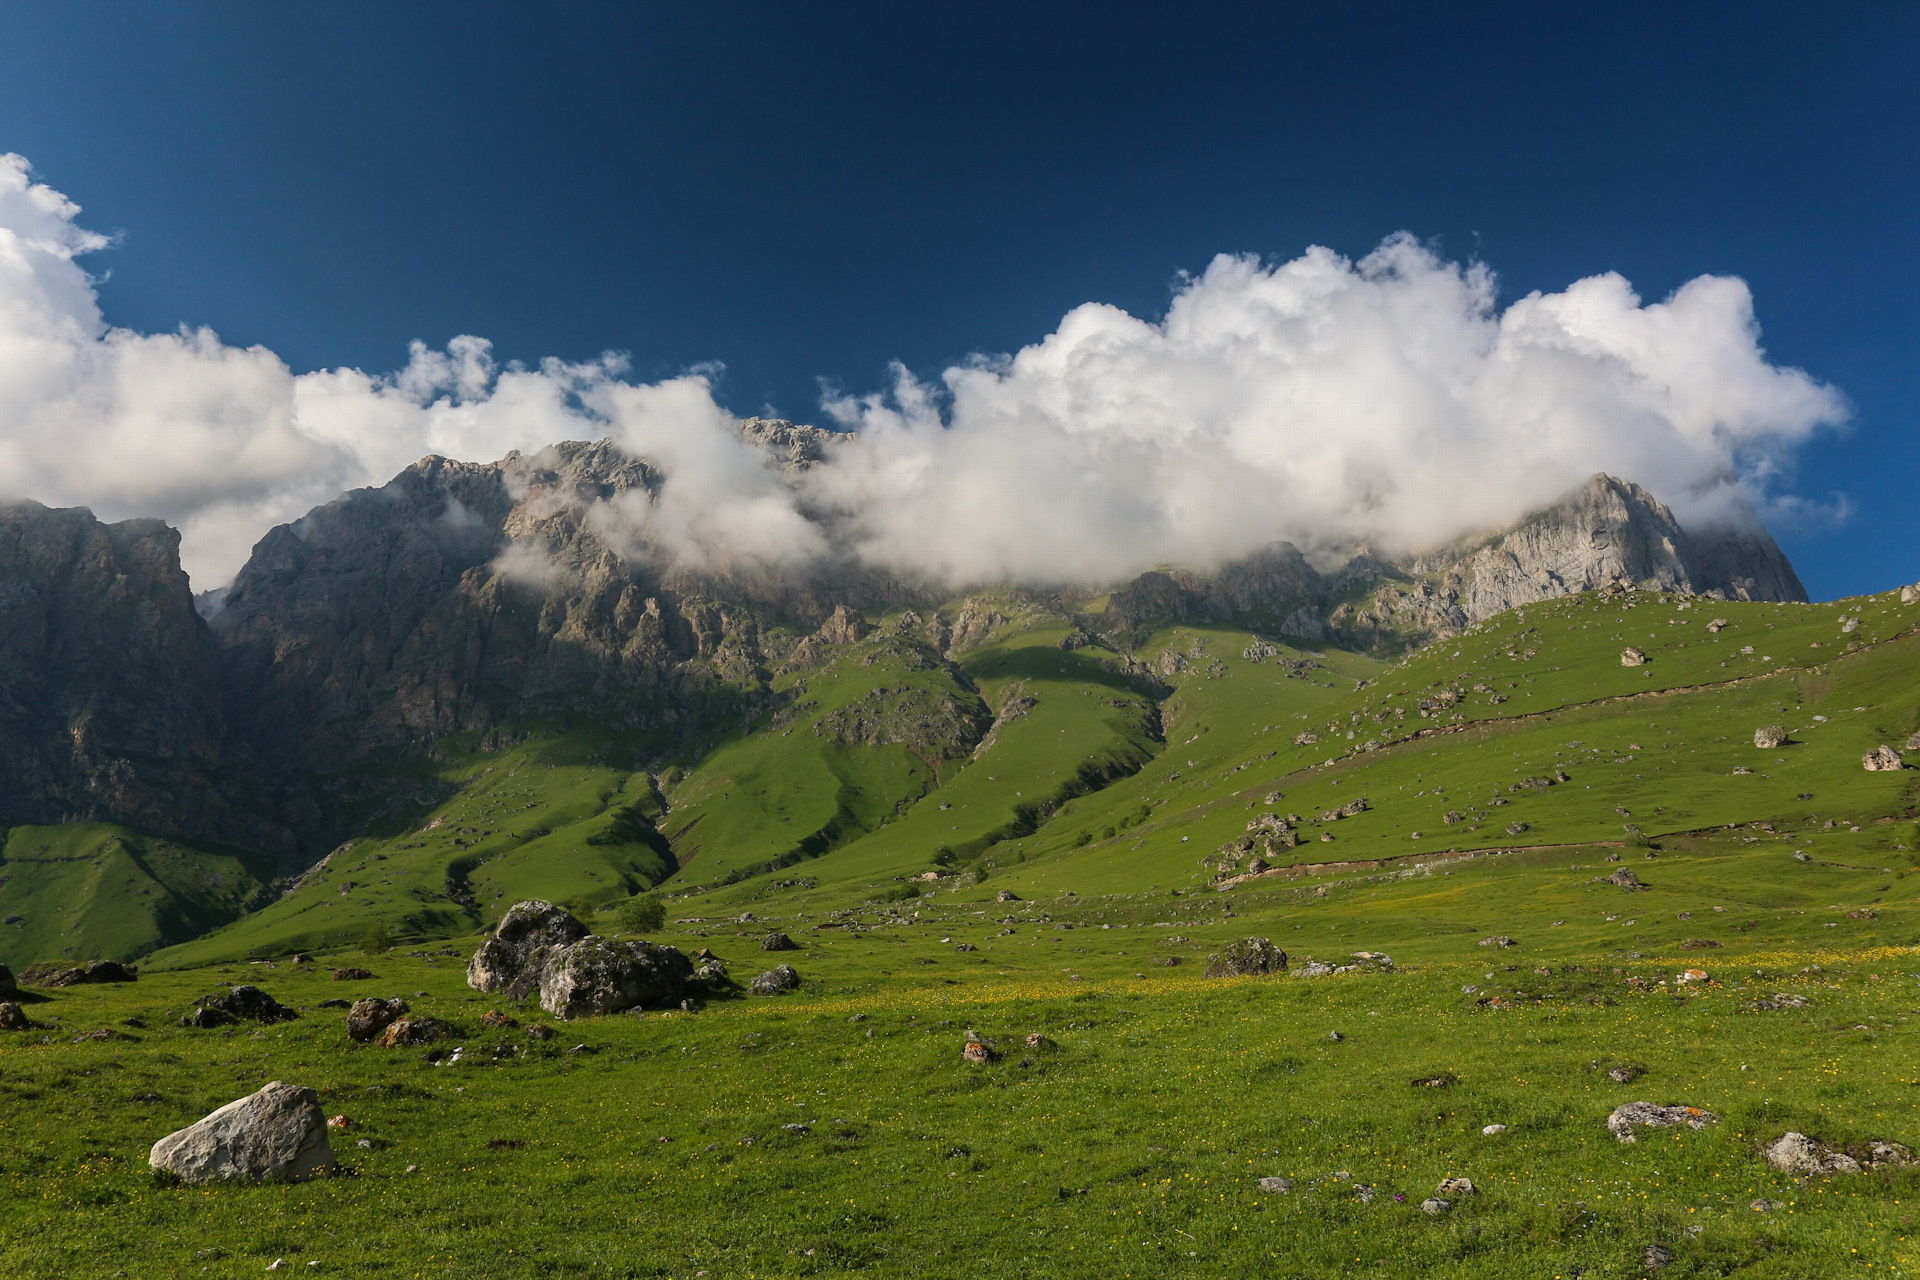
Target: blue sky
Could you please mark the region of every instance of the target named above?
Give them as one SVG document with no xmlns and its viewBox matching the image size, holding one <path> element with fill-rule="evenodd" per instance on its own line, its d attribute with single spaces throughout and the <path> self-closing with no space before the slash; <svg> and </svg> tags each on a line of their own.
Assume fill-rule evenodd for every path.
<svg viewBox="0 0 1920 1280">
<path fill-rule="evenodd" d="M 1913 94 L 1920 10 L 1895 5 L 1501 6 L 1231 6 L 839 5 L 561 6 L 62 3 L 1 12 L 0 150 L 20 153 L 118 244 L 86 259 L 109 322 L 149 333 L 209 324 L 227 344 L 269 346 L 295 370 L 400 367 L 410 340 L 485 334 L 502 360 L 629 353 L 633 379 L 664 379 L 707 361 L 726 366 L 715 393 L 728 409 L 821 420 L 821 382 L 861 394 L 885 387 L 891 360 L 928 379 L 974 352 L 1008 352 L 1043 338 L 1071 308 L 1093 300 L 1157 318 L 1179 282 L 1222 251 L 1287 261 L 1315 243 L 1358 258 L 1397 230 L 1494 269 L 1503 300 L 1616 270 L 1652 301 L 1702 273 L 1738 275 L 1751 286 L 1767 358 L 1835 385 L 1852 405 L 1852 424 L 1804 444 L 1779 489 L 1852 514 L 1774 519 L 1774 530 L 1818 598 L 1918 580 L 1920 338 L 1920 109 Z"/>
</svg>

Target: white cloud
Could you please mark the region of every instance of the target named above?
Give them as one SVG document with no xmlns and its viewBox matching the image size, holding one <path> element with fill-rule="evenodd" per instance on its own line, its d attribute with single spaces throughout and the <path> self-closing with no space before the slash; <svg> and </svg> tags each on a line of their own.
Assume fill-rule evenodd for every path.
<svg viewBox="0 0 1920 1280">
<path fill-rule="evenodd" d="M 228 347 L 206 328 L 150 335 L 108 326 L 80 258 L 109 244 L 77 223 L 79 208 L 0 155 L 0 493 L 93 508 L 105 519 L 157 514 L 182 528 L 184 560 L 200 587 L 225 582 L 260 534 L 351 487 L 380 483 L 429 452 L 473 462 L 603 434 L 659 467 L 662 484 L 597 504 L 590 516 L 617 546 L 694 570 L 777 570 L 846 547 L 874 564 L 949 581 L 1111 582 L 1157 564 L 1209 565 L 1284 537 L 1325 555 L 1361 542 L 1407 550 L 1507 522 L 1603 469 L 1641 482 L 1695 519 L 1723 514 L 1751 496 L 1788 510 L 1769 490 L 1796 446 L 1847 413 L 1836 391 L 1765 360 L 1744 282 L 1704 276 L 1651 306 L 1611 274 L 1499 307 L 1489 271 L 1446 262 L 1402 236 L 1355 263 L 1320 248 L 1278 266 L 1224 255 L 1181 288 L 1158 323 L 1098 303 L 1076 307 L 1050 336 L 1009 356 L 977 358 L 928 387 L 897 368 L 888 392 L 825 406 L 858 435 L 790 487 L 739 435 L 702 372 L 645 386 L 626 382 L 623 358 L 499 367 L 486 340 L 460 336 L 438 351 L 416 342 L 397 373 L 336 369 L 297 376 L 269 349 Z M 534 559 L 509 552 L 502 569 L 537 578 Z"/>
</svg>

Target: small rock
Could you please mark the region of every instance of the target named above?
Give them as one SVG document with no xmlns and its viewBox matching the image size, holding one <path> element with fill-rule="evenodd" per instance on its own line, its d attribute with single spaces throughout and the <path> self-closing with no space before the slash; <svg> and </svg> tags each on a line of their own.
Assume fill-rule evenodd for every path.
<svg viewBox="0 0 1920 1280">
<path fill-rule="evenodd" d="M 29 1028 L 30 1022 L 21 1005 L 15 1001 L 0 1002 L 0 1030 L 24 1030 Z"/>
<path fill-rule="evenodd" d="M 1449 1212 L 1453 1206 L 1450 1201 L 1435 1197 L 1431 1197 L 1422 1201 L 1420 1206 L 1421 1210 L 1431 1216 L 1440 1216 Z"/>
<path fill-rule="evenodd" d="M 1645 664 L 1648 660 L 1646 653 L 1634 647 L 1626 647 L 1620 655 L 1620 662 L 1623 667 L 1637 667 Z"/>
<path fill-rule="evenodd" d="M 1903 1167 L 1912 1163 L 1911 1153 L 1902 1145 L 1877 1141 L 1870 1144 L 1863 1153 L 1865 1161 L 1804 1134 L 1790 1131 L 1764 1149 L 1763 1155 L 1768 1164 L 1779 1171 L 1800 1175 L 1857 1174 L 1864 1168 Z"/>
<path fill-rule="evenodd" d="M 1643 889 L 1647 887 L 1631 869 L 1622 867 L 1607 877 L 1607 881 L 1614 885 L 1631 890 L 1638 889 Z"/>
<path fill-rule="evenodd" d="M 1292 1179 L 1281 1176 L 1260 1177 L 1257 1181 L 1257 1186 L 1261 1191 L 1270 1193 L 1283 1194 L 1290 1192 L 1293 1185 Z"/>
<path fill-rule="evenodd" d="M 1665 1127 L 1684 1126 L 1698 1130 L 1718 1121 L 1718 1116 L 1699 1108 L 1685 1105 L 1665 1106 L 1642 1101 L 1622 1105 L 1612 1112 L 1604 1124 L 1621 1143 L 1632 1143 L 1637 1140 L 1633 1130 L 1635 1126 L 1652 1127 Z"/>
<path fill-rule="evenodd" d="M 1795 850 L 1792 856 L 1796 861 L 1803 862 L 1810 862 L 1812 856 L 1801 850 Z"/>
<path fill-rule="evenodd" d="M 1623 1064 L 1611 1067 L 1606 1072 L 1607 1078 L 1615 1083 L 1622 1084 L 1631 1083 L 1646 1073 L 1645 1068 L 1635 1064 Z"/>
<path fill-rule="evenodd" d="M 490 1010 L 481 1017 L 483 1025 L 495 1029 L 510 1029 L 519 1025 L 516 1019 L 498 1010 Z"/>
<path fill-rule="evenodd" d="M 1203 972 L 1205 977 L 1214 978 L 1245 976 L 1261 976 L 1286 971 L 1288 964 L 1286 953 L 1266 938 L 1251 937 L 1228 944 L 1221 954 L 1209 955 Z"/>
<path fill-rule="evenodd" d="M 390 1000 L 370 997 L 356 1001 L 350 1008 L 347 1019 L 347 1031 L 350 1039 L 362 1043 L 374 1040 L 396 1020 L 409 1012 L 405 1001 L 396 997 Z"/>
<path fill-rule="evenodd" d="M 331 978 L 335 981 L 361 981 L 374 979 L 374 975 L 371 971 L 357 967 L 345 967 L 332 971 Z"/>
<path fill-rule="evenodd" d="M 527 1025 L 526 1034 L 530 1039 L 537 1041 L 545 1041 L 551 1039 L 555 1033 L 551 1027 L 543 1023 L 536 1023 Z"/>
<path fill-rule="evenodd" d="M 411 1047 L 429 1043 L 440 1038 L 440 1028 L 428 1018 L 402 1016 L 386 1027 L 378 1042 L 385 1048 Z"/>
<path fill-rule="evenodd" d="M 786 934 L 782 932 L 773 932 L 765 936 L 761 942 L 761 950 L 766 951 L 790 951 L 800 949 L 796 943 Z"/>
<path fill-rule="evenodd" d="M 1000 1056 L 990 1045 L 978 1040 L 969 1040 L 965 1045 L 961 1055 L 964 1062 L 975 1064 L 985 1064 L 995 1060 Z"/>
<path fill-rule="evenodd" d="M 335 1163 L 327 1141 L 327 1122 L 312 1089 L 275 1081 L 249 1096 L 223 1106 L 195 1124 L 162 1138 L 150 1151 L 150 1166 L 192 1184 L 216 1180 L 296 1180 L 332 1170 Z"/>
<path fill-rule="evenodd" d="M 1377 1193 L 1373 1187 L 1355 1183 L 1353 1189 L 1360 1202 L 1370 1204 L 1376 1199 Z"/>
<path fill-rule="evenodd" d="M 1339 1030 L 1333 1030 L 1328 1033 L 1328 1040 L 1335 1042 L 1339 1042 L 1344 1041 L 1345 1037 Z"/>
<path fill-rule="evenodd" d="M 1480 940 L 1478 945 L 1482 947 L 1505 948 L 1514 947 L 1518 945 L 1514 939 L 1505 935 L 1494 935 Z"/>
<path fill-rule="evenodd" d="M 1641 1255 L 1642 1264 L 1650 1271 L 1659 1271 L 1672 1264 L 1677 1258 L 1675 1251 L 1663 1244 L 1655 1243 L 1647 1245 Z"/>
<path fill-rule="evenodd" d="M 280 1004 L 260 988 L 249 985 L 232 986 L 227 992 L 200 997 L 195 1003 L 201 1010 L 213 1010 L 226 1015 L 226 1021 L 239 1019 L 268 1023 L 277 1023 L 296 1019 L 299 1015 L 292 1009 Z M 183 1025 L 201 1026 L 207 1023 L 183 1020 Z M 209 1020 L 212 1025 L 221 1025 L 220 1021 Z"/>
<path fill-rule="evenodd" d="M 1785 1207 L 1785 1202 L 1764 1197 L 1758 1198 L 1751 1202 L 1750 1207 L 1753 1211 L 1763 1213 L 1776 1211 Z"/>
<path fill-rule="evenodd" d="M 810 1134 L 811 1130 L 809 1125 L 802 1123 L 785 1123 L 781 1127 L 783 1131 L 801 1135 Z"/>
<path fill-rule="evenodd" d="M 1463 1198 L 1477 1194 L 1477 1189 L 1470 1179 L 1463 1177 L 1444 1179 L 1436 1188 L 1436 1195 L 1446 1197 Z"/>
<path fill-rule="evenodd" d="M 1508 1131 L 1508 1126 L 1496 1123 L 1484 1126 L 1481 1132 L 1487 1136 L 1493 1136 L 1504 1133 Z"/>
<path fill-rule="evenodd" d="M 771 996 L 794 990 L 800 985 L 801 980 L 796 970 L 792 966 L 783 964 L 756 977 L 751 981 L 749 989 L 753 995 Z"/>
<path fill-rule="evenodd" d="M 1753 740 L 1755 747 L 1759 749 L 1774 749 L 1783 745 L 1787 740 L 1787 729 L 1780 725 L 1762 726 L 1755 730 Z"/>
<path fill-rule="evenodd" d="M 996 896 L 996 901 L 1001 902 L 1013 902 L 1022 901 L 1021 897 L 1013 891 L 1008 889 L 1001 889 Z"/>
</svg>

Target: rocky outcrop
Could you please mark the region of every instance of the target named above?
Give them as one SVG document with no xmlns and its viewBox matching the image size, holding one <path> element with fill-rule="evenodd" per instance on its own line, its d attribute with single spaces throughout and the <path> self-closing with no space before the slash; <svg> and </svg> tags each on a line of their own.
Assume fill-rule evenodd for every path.
<svg viewBox="0 0 1920 1280">
<path fill-rule="evenodd" d="M 571 914 L 550 903 L 528 900 L 511 907 L 493 935 L 482 944 L 468 966 L 468 985 L 477 991 L 522 997 L 537 994 L 543 1008 L 558 1017 L 570 1018 L 679 1003 L 690 996 L 699 981 L 692 961 L 677 949 L 646 942 L 618 942 L 595 937 Z"/>
<path fill-rule="evenodd" d="M 1860 1145 L 1851 1151 L 1834 1147 L 1820 1140 L 1798 1132 L 1790 1131 L 1763 1149 L 1762 1156 L 1771 1167 L 1782 1172 L 1802 1176 L 1861 1173 L 1864 1169 L 1904 1167 L 1913 1164 L 1912 1152 L 1903 1145 L 1877 1140 Z"/>
<path fill-rule="evenodd" d="M 150 1151 L 150 1167 L 192 1184 L 222 1180 L 292 1181 L 331 1171 L 336 1165 L 327 1139 L 327 1123 L 314 1089 L 274 1081 L 252 1095 L 223 1106 L 195 1124 L 160 1139 Z"/>
<path fill-rule="evenodd" d="M 199 1028 L 209 1028 L 244 1020 L 265 1023 L 276 1023 L 298 1019 L 299 1014 L 294 1010 L 281 1004 L 260 988 L 250 985 L 236 985 L 224 991 L 196 999 L 194 1012 L 182 1018 L 182 1024 Z"/>
<path fill-rule="evenodd" d="M 105 525 L 84 508 L 54 509 L 29 501 L 0 502 L 0 825 L 82 820 L 121 823 L 165 834 L 213 840 L 270 852 L 289 852 L 292 840 L 247 800 L 248 788 L 234 787 L 214 642 L 195 609 L 188 578 L 179 565 L 177 532 L 157 520 L 139 519 Z"/>
<path fill-rule="evenodd" d="M 537 899 L 516 903 L 504 916 L 492 935 L 482 943 L 468 965 L 467 979 L 470 989 L 489 994 L 504 992 L 519 998 L 537 990 L 547 954 L 590 935 L 588 929 L 565 909 Z"/>
</svg>

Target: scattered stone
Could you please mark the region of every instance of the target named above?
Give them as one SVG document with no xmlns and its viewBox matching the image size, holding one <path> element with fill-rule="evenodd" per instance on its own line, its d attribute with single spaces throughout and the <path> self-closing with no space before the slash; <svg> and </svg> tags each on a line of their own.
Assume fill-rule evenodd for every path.
<svg viewBox="0 0 1920 1280">
<path fill-rule="evenodd" d="M 335 981 L 361 981 L 374 979 L 375 975 L 367 969 L 356 967 L 345 967 L 331 971 L 331 979 Z"/>
<path fill-rule="evenodd" d="M 1900 602 L 1905 605 L 1920 600 L 1920 585 L 1908 585 L 1902 587 L 1900 593 Z"/>
<path fill-rule="evenodd" d="M 1866 753 L 1862 758 L 1863 768 L 1868 771 L 1895 771 L 1904 769 L 1905 765 L 1900 753 L 1883 743 L 1873 751 Z"/>
<path fill-rule="evenodd" d="M 1481 1131 L 1484 1136 L 1496 1136 L 1504 1133 L 1508 1131 L 1508 1126 L 1496 1123 L 1484 1126 Z"/>
<path fill-rule="evenodd" d="M 996 1060 L 1000 1055 L 989 1045 L 982 1041 L 969 1039 L 966 1043 L 961 1054 L 963 1062 L 975 1064 L 985 1064 Z"/>
<path fill-rule="evenodd" d="M 1608 1068 L 1605 1073 L 1609 1080 L 1618 1084 L 1629 1084 L 1646 1074 L 1646 1068 L 1637 1064 L 1620 1064 Z"/>
<path fill-rule="evenodd" d="M 1516 821 L 1506 826 L 1506 832 L 1511 835 L 1519 835 L 1524 833 L 1530 829 L 1529 824 L 1523 821 Z"/>
<path fill-rule="evenodd" d="M 1754 747 L 1761 749 L 1776 749 L 1787 742 L 1787 729 L 1780 725 L 1762 726 L 1754 731 Z"/>
<path fill-rule="evenodd" d="M 1505 935 L 1492 935 L 1479 941 L 1478 945 L 1482 947 L 1505 948 L 1510 948 L 1518 945 L 1514 939 Z"/>
<path fill-rule="evenodd" d="M 1286 953 L 1266 938 L 1251 937 L 1228 944 L 1222 953 L 1208 956 L 1203 975 L 1209 978 L 1248 976 L 1262 976 L 1286 971 L 1288 964 Z"/>
<path fill-rule="evenodd" d="M 403 1016 L 390 1023 L 381 1036 L 379 1043 L 388 1049 L 424 1045 L 440 1038 L 441 1031 L 437 1024 L 426 1018 Z"/>
<path fill-rule="evenodd" d="M 1721 618 L 1714 618 L 1708 624 L 1707 629 L 1713 633 L 1717 633 L 1726 628 L 1729 624 L 1728 620 Z"/>
<path fill-rule="evenodd" d="M 1436 1197 L 1429 1197 L 1421 1202 L 1420 1209 L 1431 1216 L 1441 1216 L 1451 1211 L 1452 1204 L 1447 1200 Z"/>
<path fill-rule="evenodd" d="M 974 952 L 978 949 L 975 944 L 967 943 L 956 944 L 956 952 Z"/>
<path fill-rule="evenodd" d="M 1717 1116 L 1702 1109 L 1686 1105 L 1664 1106 L 1643 1101 L 1621 1105 L 1611 1113 L 1604 1124 L 1620 1143 L 1632 1143 L 1637 1140 L 1632 1128 L 1636 1126 L 1660 1128 L 1685 1125 L 1698 1131 L 1719 1120 Z"/>
<path fill-rule="evenodd" d="M 0 1030 L 24 1030 L 29 1028 L 30 1022 L 20 1004 L 12 1001 L 0 1002 Z"/>
<path fill-rule="evenodd" d="M 781 965 L 756 977 L 751 981 L 749 990 L 755 995 L 770 996 L 797 989 L 801 980 L 796 970 L 791 965 Z"/>
<path fill-rule="evenodd" d="M 1345 1037 L 1339 1030 L 1333 1030 L 1328 1033 L 1328 1040 L 1335 1042 L 1340 1042 L 1344 1041 Z"/>
<path fill-rule="evenodd" d="M 327 1124 L 314 1089 L 274 1081 L 250 1096 L 225 1105 L 195 1124 L 162 1138 L 150 1151 L 150 1166 L 191 1183 L 233 1179 L 292 1181 L 333 1170 L 335 1162 L 327 1140 Z"/>
<path fill-rule="evenodd" d="M 204 996 L 195 1001 L 198 1011 L 208 1011 L 208 1016 L 196 1022 L 193 1014 L 182 1020 L 182 1025 L 201 1027 L 223 1025 L 230 1021 L 245 1020 L 271 1024 L 298 1019 L 298 1012 L 280 1004 L 260 988 L 249 985 L 232 986 L 227 992 Z"/>
<path fill-rule="evenodd" d="M 1646 653 L 1634 647 L 1628 647 L 1623 650 L 1620 656 L 1620 662 L 1623 667 L 1637 667 L 1643 665 L 1649 660 Z"/>
<path fill-rule="evenodd" d="M 1769 1165 L 1779 1171 L 1804 1176 L 1859 1173 L 1865 1168 L 1904 1167 L 1913 1163 L 1912 1153 L 1902 1145 L 1876 1140 L 1852 1153 L 1832 1147 L 1816 1138 L 1790 1131 L 1764 1149 L 1762 1154 Z"/>
<path fill-rule="evenodd" d="M 1457 1083 L 1457 1078 L 1452 1072 L 1444 1072 L 1435 1076 L 1415 1078 L 1409 1082 L 1411 1086 L 1417 1088 L 1433 1089 L 1448 1088 Z"/>
<path fill-rule="evenodd" d="M 1786 1207 L 1785 1202 L 1764 1197 L 1753 1200 L 1750 1207 L 1753 1211 L 1763 1213 L 1776 1211 L 1782 1208 Z"/>
<path fill-rule="evenodd" d="M 1257 1187 L 1264 1192 L 1278 1194 L 1285 1194 L 1291 1191 L 1293 1182 L 1291 1178 L 1280 1176 L 1268 1176 L 1257 1179 Z"/>
<path fill-rule="evenodd" d="M 1055 1043 L 1037 1032 L 1027 1034 L 1024 1040 L 1024 1044 L 1027 1049 L 1034 1052 L 1050 1050 L 1056 1047 Z"/>
<path fill-rule="evenodd" d="M 1444 1179 L 1436 1188 L 1436 1195 L 1445 1197 L 1462 1198 L 1477 1195 L 1477 1189 L 1470 1179 L 1462 1177 Z"/>
<path fill-rule="evenodd" d="M 1024 900 L 1018 894 L 1011 890 L 1007 889 L 1001 889 L 996 896 L 996 901 L 1001 902 L 1016 902 Z"/>
<path fill-rule="evenodd" d="M 1795 850 L 1792 856 L 1796 861 L 1803 862 L 1809 862 L 1812 860 L 1810 855 L 1805 852 L 1800 850 Z"/>
<path fill-rule="evenodd" d="M 787 934 L 781 932 L 773 932 L 765 936 L 761 942 L 761 950 L 766 951 L 789 951 L 801 949 Z"/>
<path fill-rule="evenodd" d="M 1650 1271 L 1659 1271 L 1672 1264 L 1678 1257 L 1674 1250 L 1660 1243 L 1654 1243 L 1646 1246 L 1641 1255 L 1642 1264 Z"/>
<path fill-rule="evenodd" d="M 394 1022 L 408 1012 L 408 1005 L 398 997 L 388 1000 L 371 997 L 356 1001 L 349 1010 L 347 1024 L 348 1037 L 357 1042 L 368 1042 L 378 1037 Z"/>
<path fill-rule="evenodd" d="M 544 1041 L 551 1039 L 555 1033 L 551 1027 L 543 1023 L 535 1023 L 527 1025 L 526 1034 L 531 1040 Z"/>
<path fill-rule="evenodd" d="M 1631 869 L 1622 867 L 1607 877 L 1607 881 L 1612 884 L 1630 890 L 1643 889 L 1647 887 Z"/>
<path fill-rule="evenodd" d="M 1806 997 L 1795 993 L 1776 993 L 1769 998 L 1756 999 L 1750 1003 L 1749 1007 L 1758 1010 L 1776 1010 L 1790 1008 L 1803 1008 L 1811 1005 L 1812 1001 Z"/>
<path fill-rule="evenodd" d="M 1907 739 L 1905 743 L 1905 749 L 1911 751 L 1920 750 L 1920 732 L 1916 732 Z"/>
<path fill-rule="evenodd" d="M 1377 1193 L 1371 1186 L 1355 1183 L 1353 1189 L 1357 1198 L 1361 1203 L 1368 1204 L 1372 1203 L 1376 1198 Z"/>
<path fill-rule="evenodd" d="M 519 1025 L 516 1019 L 497 1010 L 490 1010 L 482 1016 L 481 1021 L 483 1025 L 493 1029 L 509 1029 Z"/>
</svg>

